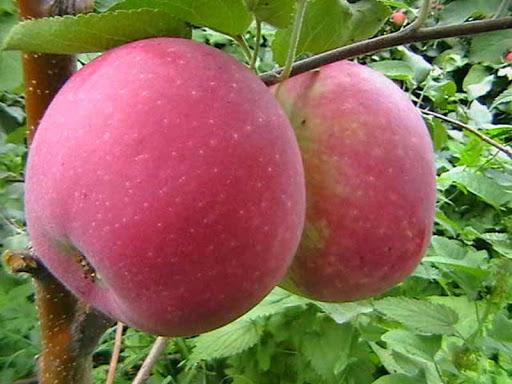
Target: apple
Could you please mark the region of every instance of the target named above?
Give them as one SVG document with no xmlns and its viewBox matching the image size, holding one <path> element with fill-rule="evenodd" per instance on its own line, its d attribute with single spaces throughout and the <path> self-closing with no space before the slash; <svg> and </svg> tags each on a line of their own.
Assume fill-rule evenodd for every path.
<svg viewBox="0 0 512 384">
<path fill-rule="evenodd" d="M 509 51 L 505 56 L 505 61 L 510 63 L 511 61 L 512 63 L 512 51 Z"/>
<path fill-rule="evenodd" d="M 294 132 L 281 108 L 269 90 L 256 76 L 230 56 L 211 47 L 188 40 L 172 38 L 155 38 L 130 43 L 107 52 L 73 75 L 53 100 L 40 124 L 29 155 L 26 177 L 26 213 L 29 232 L 35 251 L 47 268 L 75 294 L 104 313 L 141 330 L 165 336 L 190 335 L 210 330 L 232 321 L 258 303 L 284 276 L 299 243 L 305 215 L 305 185 L 301 158 Z"/>
<path fill-rule="evenodd" d="M 407 16 L 405 12 L 401 10 L 397 11 L 395 11 L 391 16 L 391 20 L 395 25 L 399 27 L 405 24 L 407 20 Z"/>
<path fill-rule="evenodd" d="M 404 92 L 389 79 L 368 67 L 347 61 L 342 61 L 293 77 L 274 87 L 273 91 L 286 112 L 296 131 L 305 166 L 307 207 L 305 228 L 298 252 L 282 285 L 293 292 L 321 301 L 351 301 L 381 294 L 410 274 L 418 264 L 430 241 L 436 195 L 433 151 L 430 137 L 421 116 Z"/>
</svg>

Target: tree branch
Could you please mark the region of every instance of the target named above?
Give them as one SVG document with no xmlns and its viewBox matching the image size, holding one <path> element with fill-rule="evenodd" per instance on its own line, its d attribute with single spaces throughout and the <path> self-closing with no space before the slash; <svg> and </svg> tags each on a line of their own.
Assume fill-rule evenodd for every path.
<svg viewBox="0 0 512 384">
<path fill-rule="evenodd" d="M 107 377 L 106 384 L 115 384 L 115 377 L 116 369 L 118 364 L 122 343 L 123 334 L 124 326 L 122 322 L 118 322 L 117 324 L 115 337 L 113 350 Z"/>
<path fill-rule="evenodd" d="M 153 367 L 166 347 L 170 338 L 159 336 L 156 340 L 151 349 L 151 350 L 137 374 L 132 384 L 142 384 L 146 381 L 150 374 Z"/>
<path fill-rule="evenodd" d="M 476 129 L 470 126 L 459 121 L 445 116 L 438 113 L 423 109 L 420 109 L 421 113 L 432 116 L 445 121 L 466 131 L 476 136 L 483 141 L 489 144 L 505 154 L 512 159 L 512 150 L 508 149 L 508 148 L 489 137 L 480 132 Z"/>
<path fill-rule="evenodd" d="M 417 42 L 478 34 L 488 32 L 512 28 L 512 17 L 504 17 L 497 19 L 491 19 L 469 22 L 456 25 L 421 28 L 417 30 L 413 30 L 409 27 L 403 30 L 390 34 L 377 37 L 342 47 L 296 62 L 292 67 L 291 76 L 297 75 L 337 61 L 375 52 L 401 45 Z M 279 82 L 279 75 L 282 69 L 276 71 L 264 73 L 260 77 L 265 84 L 270 85 Z"/>
</svg>

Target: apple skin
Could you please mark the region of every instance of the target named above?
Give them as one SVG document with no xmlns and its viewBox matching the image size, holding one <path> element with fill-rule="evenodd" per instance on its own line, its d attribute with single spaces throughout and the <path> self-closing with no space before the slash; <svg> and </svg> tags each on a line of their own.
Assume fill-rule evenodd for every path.
<svg viewBox="0 0 512 384">
<path fill-rule="evenodd" d="M 282 286 L 296 293 L 321 301 L 351 301 L 380 294 L 407 277 L 417 266 L 428 245 L 431 234 L 436 196 L 433 150 L 428 131 L 420 115 L 405 93 L 385 76 L 369 68 L 352 62 L 342 61 L 291 78 L 272 88 L 295 128 L 305 167 L 307 208 L 305 229 L 298 252 Z"/>
<path fill-rule="evenodd" d="M 395 11 L 391 16 L 391 20 L 395 25 L 400 27 L 400 26 L 404 25 L 407 20 L 407 16 L 405 12 L 403 11 Z"/>
<path fill-rule="evenodd" d="M 305 184 L 300 153 L 293 130 L 281 108 L 267 87 L 243 65 L 219 50 L 188 40 L 169 38 L 156 38 L 131 43 L 111 50 L 84 67 L 69 80 L 54 99 L 41 122 L 29 155 L 26 178 L 26 212 L 29 233 L 36 253 L 51 272 L 79 297 L 108 315 L 147 332 L 168 336 L 197 334 L 226 324 L 253 307 L 283 278 L 296 250 L 302 233 L 305 211 Z"/>
</svg>

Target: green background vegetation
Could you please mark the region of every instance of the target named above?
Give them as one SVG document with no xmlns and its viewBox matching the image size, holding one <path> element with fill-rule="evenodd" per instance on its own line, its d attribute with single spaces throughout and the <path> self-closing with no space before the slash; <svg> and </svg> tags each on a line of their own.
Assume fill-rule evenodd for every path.
<svg viewBox="0 0 512 384">
<path fill-rule="evenodd" d="M 435 147 L 438 178 L 438 198 L 434 235 L 428 253 L 410 278 L 381 297 L 355 303 L 331 304 L 309 301 L 276 288 L 261 304 L 240 319 L 220 329 L 197 337 L 173 339 L 148 383 L 237 383 L 288 383 L 421 384 L 464 383 L 512 384 L 512 161 L 501 152 L 454 125 L 425 114 Z M 396 48 L 358 59 L 397 81 L 420 109 L 434 111 L 468 125 L 509 147 L 512 140 L 512 64 L 504 62 L 503 56 L 512 46 L 512 29 L 469 38 L 449 39 Z M 72 40 L 60 21 L 35 26 L 62 39 L 67 52 L 85 52 L 79 56 L 83 64 L 114 43 L 108 37 L 113 28 L 127 40 L 140 37 L 148 17 L 160 32 L 175 31 L 218 47 L 247 63 L 248 59 L 230 36 L 243 36 L 251 49 L 256 38 L 251 14 L 241 1 L 217 0 L 191 14 L 185 6 L 174 10 L 168 1 L 128 0 L 121 2 L 105 1 L 97 3 L 97 22 L 87 15 L 67 22 L 81 24 L 85 32 Z M 23 214 L 23 174 L 26 157 L 24 101 L 19 51 L 4 51 L 0 53 L 0 250 L 25 248 L 28 243 Z M 388 20 L 391 10 L 406 8 L 412 19 L 415 2 L 365 0 L 351 7 L 343 1 L 313 0 L 298 50 L 302 57 L 396 29 Z M 17 379 L 33 375 L 40 342 L 31 279 L 27 276 L 11 276 L 3 266 L 0 270 L 0 384 L 11 384 Z M 286 53 L 293 0 L 262 2 L 251 0 L 246 3 L 264 24 L 257 70 L 260 74 L 282 64 Z M 491 17 L 502 1 L 457 0 L 437 2 L 430 25 L 441 25 Z M 155 338 L 130 329 L 125 332 L 117 383 L 130 383 Z M 31 26 L 13 30 L 8 40 L 11 47 L 54 47 L 44 32 L 36 38 Z M 95 354 L 95 382 L 104 383 L 112 348 L 114 333 L 113 328 L 105 334 Z M 0 0 L 0 39 L 17 22 L 14 4 L 9 0 Z M 91 38 L 87 33 L 90 23 L 100 23 L 104 37 Z M 199 25 L 191 31 L 170 14 Z"/>
</svg>

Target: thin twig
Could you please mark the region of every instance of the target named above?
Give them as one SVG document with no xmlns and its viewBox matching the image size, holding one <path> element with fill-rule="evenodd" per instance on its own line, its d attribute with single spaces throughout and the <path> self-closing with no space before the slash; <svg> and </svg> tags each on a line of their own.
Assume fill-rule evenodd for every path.
<svg viewBox="0 0 512 384">
<path fill-rule="evenodd" d="M 337 61 L 371 53 L 401 45 L 424 41 L 471 35 L 512 28 L 512 17 L 503 17 L 495 20 L 491 19 L 469 22 L 455 25 L 424 28 L 415 31 L 408 28 L 391 34 L 380 36 L 374 38 L 349 45 L 319 54 L 304 60 L 297 61 L 292 67 L 291 75 L 297 75 Z M 265 84 L 270 85 L 274 84 L 280 81 L 279 76 L 281 69 L 263 74 L 260 77 Z"/>
<path fill-rule="evenodd" d="M 427 19 L 429 15 L 431 8 L 432 0 L 424 0 L 421 8 L 419 12 L 417 17 L 411 25 L 404 29 L 407 31 L 410 30 L 410 31 L 414 31 L 418 30 L 423 26 Z"/>
<path fill-rule="evenodd" d="M 116 331 L 113 350 L 107 377 L 106 384 L 114 384 L 116 370 L 119 359 L 122 343 L 123 334 L 124 326 L 122 322 L 118 322 L 116 327 Z"/>
<path fill-rule="evenodd" d="M 155 365 L 161 354 L 164 350 L 170 338 L 159 336 L 156 340 L 151 349 L 151 350 L 137 374 L 132 384 L 142 384 L 146 381 L 149 376 L 154 365 Z"/>
<path fill-rule="evenodd" d="M 256 19 L 256 29 L 255 44 L 253 52 L 252 59 L 250 64 L 250 68 L 252 71 L 256 71 L 256 66 L 260 48 L 261 40 L 261 21 L 258 19 Z"/>
<path fill-rule="evenodd" d="M 512 2 L 512 0 L 503 0 L 500 5 L 493 17 L 495 19 L 499 18 L 503 13 L 506 13 Z"/>
<path fill-rule="evenodd" d="M 292 69 L 293 62 L 295 58 L 297 51 L 299 41 L 305 14 L 306 6 L 308 0 L 297 0 L 297 7 L 293 25 L 292 33 L 291 33 L 287 56 L 286 60 L 285 65 L 279 77 L 281 82 L 290 76 Z"/>
<path fill-rule="evenodd" d="M 470 126 L 466 124 L 451 118 L 445 116 L 438 113 L 423 109 L 419 110 L 424 114 L 433 116 L 437 118 L 445 121 L 473 134 L 485 142 L 496 148 L 507 155 L 508 157 L 512 158 L 512 150 L 508 149 L 508 148 Z"/>
</svg>

